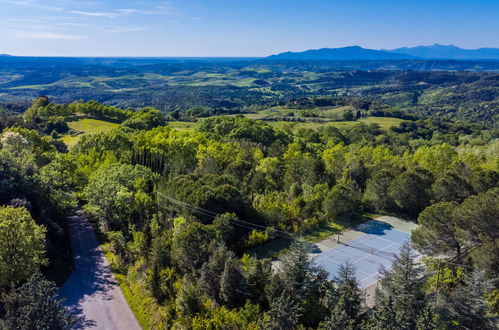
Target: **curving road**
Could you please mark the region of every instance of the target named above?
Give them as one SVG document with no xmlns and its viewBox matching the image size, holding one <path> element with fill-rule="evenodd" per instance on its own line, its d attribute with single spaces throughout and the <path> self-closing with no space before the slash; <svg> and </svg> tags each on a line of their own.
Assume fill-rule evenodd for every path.
<svg viewBox="0 0 499 330">
<path fill-rule="evenodd" d="M 88 219 L 80 209 L 73 215 L 68 218 L 69 233 L 70 235 L 75 269 L 60 290 L 60 295 L 65 301 L 65 305 L 78 317 L 74 329 L 125 329 L 130 330 L 141 329 L 125 299 L 112 273 L 101 249 L 91 225 Z"/>
</svg>

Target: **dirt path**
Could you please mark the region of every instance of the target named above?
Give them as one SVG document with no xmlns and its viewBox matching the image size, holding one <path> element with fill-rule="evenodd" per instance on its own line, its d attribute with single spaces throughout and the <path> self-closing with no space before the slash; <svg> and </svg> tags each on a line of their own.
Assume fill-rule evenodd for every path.
<svg viewBox="0 0 499 330">
<path fill-rule="evenodd" d="M 125 329 L 130 330 L 141 329 L 126 301 L 111 271 L 97 240 L 94 232 L 89 221 L 82 211 L 78 211 L 68 218 L 69 224 L 69 230 L 72 246 L 75 269 L 60 290 L 60 296 L 65 299 L 65 305 L 75 313 L 78 319 L 75 329 Z"/>
</svg>

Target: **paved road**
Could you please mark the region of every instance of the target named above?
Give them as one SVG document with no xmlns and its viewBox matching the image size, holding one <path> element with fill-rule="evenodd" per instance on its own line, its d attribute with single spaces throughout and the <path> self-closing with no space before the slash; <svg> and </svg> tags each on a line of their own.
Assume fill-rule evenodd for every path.
<svg viewBox="0 0 499 330">
<path fill-rule="evenodd" d="M 141 329 L 126 301 L 111 271 L 97 240 L 91 225 L 81 210 L 69 217 L 69 230 L 72 246 L 75 269 L 60 290 L 60 296 L 65 299 L 65 305 L 75 313 L 78 319 L 74 329 L 124 329 L 128 330 Z"/>
</svg>

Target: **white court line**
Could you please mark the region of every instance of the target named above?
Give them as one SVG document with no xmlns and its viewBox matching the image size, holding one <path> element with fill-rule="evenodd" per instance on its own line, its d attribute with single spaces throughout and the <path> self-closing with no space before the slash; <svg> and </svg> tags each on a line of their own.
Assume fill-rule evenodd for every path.
<svg viewBox="0 0 499 330">
<path fill-rule="evenodd" d="M 370 257 L 371 256 L 376 256 L 375 254 L 371 254 L 371 253 L 360 250 L 358 250 L 352 247 L 348 247 L 351 249 L 357 251 L 361 251 L 366 254 L 366 255 L 352 262 L 353 266 L 354 265 L 363 260 Z M 392 243 L 377 251 L 381 251 L 386 248 L 387 248 L 396 244 L 397 243 Z M 326 258 L 328 258 L 328 256 L 326 256 L 319 260 L 322 260 Z M 328 259 L 338 264 L 340 264 L 334 260 Z"/>
<path fill-rule="evenodd" d="M 345 249 L 352 248 L 349 246 L 344 244 L 356 240 L 354 239 L 343 243 L 338 243 L 338 245 L 328 250 L 323 252 L 317 256 L 317 257 L 312 260 L 317 261 L 322 260 L 324 259 L 332 256 L 338 253 L 334 253 L 336 252 L 342 252 L 341 248 L 344 247 Z M 366 241 L 369 237 L 368 233 L 364 239 L 361 240 L 355 243 L 360 243 Z M 321 254 L 325 254 L 323 256 L 319 258 Z M 357 239 L 362 237 L 363 236 L 356 238 Z M 330 251 L 334 251 L 331 254 Z"/>
<path fill-rule="evenodd" d="M 379 239 L 385 241 L 398 244 L 402 245 L 403 243 L 398 242 L 388 239 L 384 238 L 374 235 L 374 237 Z M 374 234 L 370 234 L 368 235 L 372 235 Z M 410 238 L 410 235 L 409 236 Z"/>
<path fill-rule="evenodd" d="M 361 270 L 356 269 L 358 270 L 356 271 L 364 274 L 368 276 L 367 278 L 371 276 L 372 274 L 373 273 L 368 273 Z"/>
<path fill-rule="evenodd" d="M 327 261 L 329 261 L 339 265 L 341 265 L 341 263 L 336 261 L 332 259 L 328 259 Z M 322 260 L 326 259 L 327 257 L 324 258 L 324 259 L 320 259 Z"/>
<path fill-rule="evenodd" d="M 366 259 L 366 258 L 371 256 L 371 254 L 366 255 L 368 256 L 359 259 L 352 263 L 354 264 L 354 265 L 363 260 Z M 395 244 L 396 243 L 393 243 L 389 245 L 382 249 L 380 249 L 380 251 L 386 248 Z"/>
<path fill-rule="evenodd" d="M 376 276 L 380 273 L 378 272 L 375 273 L 368 277 L 362 280 L 359 281 L 362 282 L 363 282 L 370 278 L 374 276 Z M 364 288 L 365 288 L 376 282 L 376 280 L 373 281 L 366 284 L 364 284 Z"/>
</svg>

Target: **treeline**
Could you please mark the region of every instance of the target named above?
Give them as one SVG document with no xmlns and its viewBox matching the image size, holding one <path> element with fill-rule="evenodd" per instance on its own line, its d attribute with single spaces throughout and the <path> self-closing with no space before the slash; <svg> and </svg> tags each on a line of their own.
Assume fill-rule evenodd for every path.
<svg viewBox="0 0 499 330">
<path fill-rule="evenodd" d="M 85 136 L 67 153 L 56 152 L 56 141 L 33 130 L 9 128 L 2 133 L 2 153 L 11 152 L 5 169 L 21 154 L 34 163 L 17 160 L 20 165 L 32 164 L 28 172 L 13 172 L 24 178 L 28 173 L 45 184 L 49 192 L 43 198 L 52 197 L 63 213 L 80 201 L 85 211 L 96 221 L 115 255 L 113 267 L 122 274 L 135 299 L 139 299 L 138 312 L 148 315 L 145 327 L 287 329 L 313 328 L 332 329 L 489 329 L 498 313 L 496 276 L 499 158 L 497 154 L 497 132 L 472 125 L 420 119 L 383 133 L 376 125 L 361 124 L 345 129 L 326 127 L 317 130 L 301 129 L 294 134 L 274 129 L 264 122 L 238 117 L 213 117 L 200 121 L 195 132 L 176 131 L 155 120 L 146 120 L 147 126 L 126 124 L 133 116 L 112 132 Z M 410 247 L 405 245 L 391 270 L 381 270 L 382 279 L 374 309 L 365 308 L 351 264 L 344 265 L 335 280 L 308 260 L 306 246 L 297 246 L 284 256 L 281 266 L 274 270 L 269 260 L 252 257 L 250 251 L 268 241 L 279 238 L 284 239 L 326 223 L 342 220 L 343 225 L 362 212 L 393 213 L 419 221 L 420 227 L 414 234 L 414 247 L 432 258 L 423 265 L 418 264 Z M 48 235 L 51 228 L 27 208 L 11 206 L 8 212 L 19 212 L 19 219 L 31 217 L 39 230 L 27 236 L 38 252 L 27 261 L 35 266 L 25 271 L 25 277 L 10 273 L 3 283 L 14 282 L 15 290 L 5 285 L 3 291 L 18 292 L 31 274 L 41 266 L 44 253 L 39 244 L 46 226 Z M 24 147 L 41 143 L 45 141 L 42 149 Z M 38 201 L 42 197 L 29 195 L 28 202 Z M 23 145 L 10 152 L 10 146 Z M 3 319 L 14 313 L 5 311 Z M 3 308 L 11 306 L 4 299 Z"/>
</svg>

